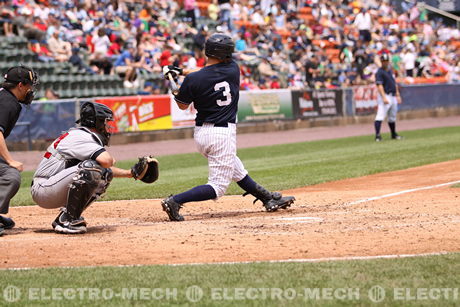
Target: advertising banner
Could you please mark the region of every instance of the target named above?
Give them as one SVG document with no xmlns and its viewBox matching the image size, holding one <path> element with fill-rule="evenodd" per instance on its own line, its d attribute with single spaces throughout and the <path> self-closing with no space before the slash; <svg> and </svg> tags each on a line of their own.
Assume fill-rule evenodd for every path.
<svg viewBox="0 0 460 307">
<path fill-rule="evenodd" d="M 292 100 L 291 91 L 286 89 L 287 90 L 262 90 L 240 91 L 238 115 L 238 121 L 242 122 L 267 120 L 282 119 L 292 119 L 293 117 Z"/>
<path fill-rule="evenodd" d="M 335 90 L 325 89 L 323 90 L 317 90 L 295 91 L 292 92 L 293 105 L 295 112 L 297 118 L 306 118 L 330 116 L 343 116 L 343 94 L 342 90 Z"/>
<path fill-rule="evenodd" d="M 379 94 L 376 85 L 368 85 L 366 86 L 361 86 L 353 87 L 353 93 L 355 104 L 355 115 L 369 115 L 375 113 L 378 105 L 377 100 Z"/>
<path fill-rule="evenodd" d="M 76 113 L 75 108 L 75 101 L 58 100 L 60 101 L 35 101 L 27 108 L 23 108 L 23 109 L 18 120 L 19 125 L 15 126 L 7 140 L 14 142 L 23 142 L 27 141 L 29 129 L 31 139 L 53 140 L 60 135 L 62 131 L 66 131 L 70 128 L 75 126 Z"/>
<path fill-rule="evenodd" d="M 153 130 L 163 130 L 172 128 L 171 109 L 170 95 L 150 95 L 148 96 L 136 96 L 116 97 L 95 99 L 95 101 L 106 105 L 111 108 L 114 114 L 116 127 L 116 132 L 144 131 Z"/>
</svg>

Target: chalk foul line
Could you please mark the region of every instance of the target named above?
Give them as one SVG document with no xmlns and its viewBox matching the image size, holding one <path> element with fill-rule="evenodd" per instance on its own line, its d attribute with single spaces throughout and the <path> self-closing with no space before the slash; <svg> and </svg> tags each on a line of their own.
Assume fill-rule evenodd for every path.
<svg viewBox="0 0 460 307">
<path fill-rule="evenodd" d="M 363 256 L 351 256 L 335 257 L 313 258 L 288 259 L 257 261 L 244 261 L 222 262 L 214 262 L 204 263 L 206 262 L 194 263 L 156 264 L 142 264 L 120 265 L 110 265 L 88 266 L 66 266 L 44 267 L 27 267 L 5 268 L 0 268 L 0 271 L 9 270 L 15 271 L 16 270 L 28 270 L 54 268 L 74 269 L 97 268 L 107 268 L 111 267 L 118 268 L 125 268 L 147 266 L 190 266 L 213 265 L 226 265 L 247 264 L 270 263 L 315 263 L 319 262 L 342 261 L 367 260 L 388 259 L 410 258 L 417 257 L 439 256 L 444 255 L 452 255 L 457 253 L 453 252 L 442 251 L 440 252 L 414 254 L 391 254 L 385 255 Z"/>
<path fill-rule="evenodd" d="M 460 183 L 460 180 L 456 180 L 458 181 L 453 181 L 445 183 L 434 185 L 417 188 L 405 190 L 397 192 L 369 198 L 363 199 L 357 201 L 346 203 L 345 206 L 351 206 L 363 203 L 382 199 L 400 195 L 413 192 L 424 190 L 432 189 L 441 187 L 455 184 Z"/>
</svg>

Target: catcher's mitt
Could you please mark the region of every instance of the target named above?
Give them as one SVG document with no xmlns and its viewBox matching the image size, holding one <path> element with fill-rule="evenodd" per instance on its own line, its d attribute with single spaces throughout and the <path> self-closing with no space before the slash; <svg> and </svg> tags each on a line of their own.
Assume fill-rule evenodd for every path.
<svg viewBox="0 0 460 307">
<path fill-rule="evenodd" d="M 138 158 L 140 159 L 136 164 L 131 167 L 131 174 L 135 180 L 140 180 L 146 183 L 153 183 L 158 179 L 159 175 L 159 169 L 158 165 L 159 165 L 158 161 L 152 156 L 146 156 Z"/>
</svg>

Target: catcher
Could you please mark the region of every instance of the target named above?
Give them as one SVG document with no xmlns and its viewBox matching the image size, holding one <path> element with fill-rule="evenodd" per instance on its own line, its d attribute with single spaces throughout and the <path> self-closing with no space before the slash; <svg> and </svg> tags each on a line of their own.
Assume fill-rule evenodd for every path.
<svg viewBox="0 0 460 307">
<path fill-rule="evenodd" d="M 108 187 L 113 177 L 122 177 L 138 179 L 151 184 L 159 178 L 158 161 L 151 156 L 139 158 L 139 162 L 134 165 L 130 170 L 121 169 L 114 166 L 116 160 L 104 149 L 109 143 L 113 130 L 113 113 L 110 108 L 102 104 L 90 102 L 84 102 L 81 106 L 79 126 L 68 130 L 56 139 L 48 148 L 34 175 L 31 188 L 32 199 L 41 207 L 47 209 L 61 208 L 58 215 L 52 224 L 55 232 L 67 234 L 81 234 L 87 231 L 87 224 L 81 214 L 91 203 L 101 197 Z"/>
</svg>

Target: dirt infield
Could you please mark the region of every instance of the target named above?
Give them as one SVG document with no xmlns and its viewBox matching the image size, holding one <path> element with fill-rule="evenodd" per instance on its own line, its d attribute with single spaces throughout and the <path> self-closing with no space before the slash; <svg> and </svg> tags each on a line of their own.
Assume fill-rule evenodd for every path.
<svg viewBox="0 0 460 307">
<path fill-rule="evenodd" d="M 404 170 L 333 182 L 291 190 L 284 192 L 296 196 L 297 202 L 292 208 L 274 213 L 265 213 L 259 203 L 253 205 L 250 197 L 232 196 L 224 197 L 218 201 L 188 204 L 181 210 L 187 221 L 179 223 L 168 222 L 166 215 L 161 209 L 160 200 L 121 201 L 96 203 L 84 213 L 89 225 L 89 232 L 85 235 L 58 235 L 51 230 L 51 223 L 58 211 L 36 207 L 13 207 L 10 212 L 15 219 L 18 227 L 8 232 L 1 240 L 3 255 L 0 268 L 156 264 L 249 261 L 352 256 L 367 256 L 387 254 L 411 254 L 452 251 L 460 252 L 460 190 L 449 185 L 433 186 L 460 180 L 460 160 L 456 160 Z M 380 197 L 397 191 L 401 193 L 384 198 Z M 381 196 L 372 201 L 367 198 Z"/>
</svg>

